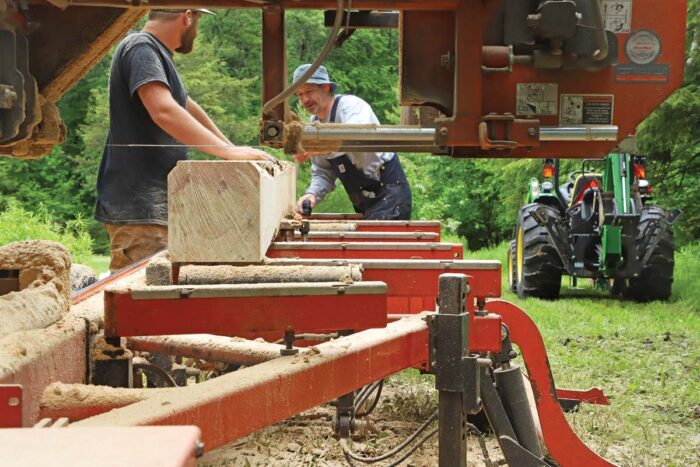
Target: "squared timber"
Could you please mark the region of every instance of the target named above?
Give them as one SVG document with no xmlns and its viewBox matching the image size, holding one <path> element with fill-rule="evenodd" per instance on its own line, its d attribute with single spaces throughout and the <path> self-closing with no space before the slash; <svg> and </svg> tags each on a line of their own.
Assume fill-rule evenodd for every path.
<svg viewBox="0 0 700 467">
<path fill-rule="evenodd" d="M 179 163 L 168 176 L 169 220 L 168 240 L 170 255 L 173 262 L 226 263 L 254 263 L 262 261 L 266 251 L 277 233 L 281 219 L 293 213 L 296 191 L 295 166 L 290 163 L 281 163 L 238 161 L 185 161 Z"/>
</svg>

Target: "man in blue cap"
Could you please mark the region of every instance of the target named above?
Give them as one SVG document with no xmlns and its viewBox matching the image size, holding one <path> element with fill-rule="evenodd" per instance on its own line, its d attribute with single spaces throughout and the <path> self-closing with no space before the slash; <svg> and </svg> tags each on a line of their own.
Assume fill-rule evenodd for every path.
<svg viewBox="0 0 700 467">
<path fill-rule="evenodd" d="M 104 224 L 110 238 L 111 270 L 113 272 L 167 247 L 167 177 L 178 161 L 188 159 L 188 146 L 195 147 L 206 153 L 228 160 L 266 160 L 272 157 L 254 148 L 233 145 L 195 101 L 189 96 L 173 61 L 173 52 L 186 54 L 192 50 L 201 14 L 214 14 L 205 9 L 182 9 L 178 10 L 150 10 L 144 29 L 126 36 L 116 49 L 111 67 L 109 84 L 110 126 L 97 180 L 97 201 L 95 218 Z"/>
<path fill-rule="evenodd" d="M 397 154 L 388 152 L 308 153 L 295 155 L 296 161 L 300 163 L 309 158 L 312 162 L 312 175 L 311 182 L 304 195 L 298 200 L 296 208 L 298 212 L 302 213 L 304 201 L 309 201 L 312 208 L 324 199 L 326 195 L 335 189 L 336 179 L 340 178 L 356 212 L 363 214 L 365 219 L 374 220 L 407 220 L 411 218 L 412 196 L 410 188 Z M 352 95 L 335 95 L 337 84 L 331 81 L 325 67 L 320 66 L 306 83 L 300 86 L 296 93 L 302 106 L 312 114 L 312 122 L 356 124 L 380 124 L 369 104 L 360 98 Z M 298 67 L 294 73 L 294 81 L 300 78 L 311 65 L 306 64 Z"/>
</svg>

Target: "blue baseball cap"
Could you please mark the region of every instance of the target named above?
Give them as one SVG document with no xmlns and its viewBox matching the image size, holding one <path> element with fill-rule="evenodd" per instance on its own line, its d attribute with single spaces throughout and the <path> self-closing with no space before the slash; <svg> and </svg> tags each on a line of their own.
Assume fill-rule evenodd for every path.
<svg viewBox="0 0 700 467">
<path fill-rule="evenodd" d="M 326 68 L 321 65 L 306 82 L 305 84 L 316 84 L 320 85 L 325 84 L 329 84 L 331 87 L 331 93 L 335 93 L 337 86 L 335 82 L 330 81 L 328 72 Z M 311 64 L 302 64 L 294 70 L 293 78 L 293 82 L 295 82 L 310 68 Z"/>
</svg>

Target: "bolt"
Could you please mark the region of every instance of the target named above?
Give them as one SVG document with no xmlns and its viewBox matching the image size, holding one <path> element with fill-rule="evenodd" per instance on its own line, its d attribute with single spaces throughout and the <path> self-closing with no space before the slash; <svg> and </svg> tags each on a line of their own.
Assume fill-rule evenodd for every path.
<svg viewBox="0 0 700 467">
<path fill-rule="evenodd" d="M 279 130 L 278 128 L 274 126 L 271 126 L 267 128 L 266 132 L 268 137 L 272 138 L 276 138 L 279 134 Z"/>
<path fill-rule="evenodd" d="M 442 136 L 447 136 L 448 132 L 449 131 L 447 127 L 441 127 L 439 130 L 439 134 Z"/>
<path fill-rule="evenodd" d="M 19 398 L 15 397 L 10 397 L 8 400 L 8 406 L 12 407 L 16 407 L 19 406 L 20 402 Z"/>
<path fill-rule="evenodd" d="M 196 444 L 195 450 L 195 454 L 196 458 L 202 457 L 204 453 L 205 446 L 203 442 L 199 441 Z"/>
<path fill-rule="evenodd" d="M 538 131 L 534 128 L 528 128 L 527 133 L 528 135 L 532 137 L 536 136 L 537 132 Z"/>
</svg>

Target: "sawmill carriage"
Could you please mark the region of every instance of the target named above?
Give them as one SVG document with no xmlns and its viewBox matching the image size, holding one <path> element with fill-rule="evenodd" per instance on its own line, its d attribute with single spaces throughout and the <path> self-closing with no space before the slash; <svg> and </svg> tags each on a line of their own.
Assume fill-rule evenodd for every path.
<svg viewBox="0 0 700 467">
<path fill-rule="evenodd" d="M 336 432 L 347 437 L 357 426 L 354 401 L 363 387 L 409 367 L 433 373 L 440 396 L 440 466 L 465 465 L 465 416 L 483 409 L 510 465 L 611 465 L 583 444 L 565 420 L 561 406 L 608 402 L 600 390 L 576 391 L 555 388 L 540 332 L 524 311 L 500 299 L 500 263 L 464 260 L 462 246 L 441 242 L 439 222 L 372 222 L 341 215 L 289 219 L 295 191 L 293 166 L 263 167 L 259 164 L 191 161 L 179 164 L 169 178 L 169 253 L 141 262 L 68 298 L 67 256 L 43 244 L 10 245 L 0 251 L 7 317 L 18 310 L 12 306 L 38 290 L 57 298 L 35 324 L 20 323 L 0 337 L 0 398 L 0 419 L 5 427 L 70 426 L 65 430 L 1 430 L 0 437 L 7 446 L 31 446 L 32 455 L 60 460 L 63 450 L 49 451 L 38 447 L 88 439 L 96 447 L 95 427 L 112 427 L 110 437 L 130 446 L 135 436 L 146 444 L 142 449 L 119 449 L 109 453 L 124 464 L 165 444 L 182 448 L 166 451 L 176 465 L 187 465 L 204 447 L 209 450 L 317 405 L 336 399 Z M 686 2 L 645 0 L 354 0 L 244 1 L 0 0 L 0 155 L 39 158 L 66 137 L 55 103 L 143 16 L 146 8 L 262 8 L 263 102 L 260 141 L 293 154 L 296 150 L 379 151 L 387 148 L 452 157 L 602 157 L 620 147 L 627 135 L 683 81 Z M 330 39 L 315 64 L 320 64 L 340 34 L 359 28 L 398 28 L 400 33 L 400 105 L 410 108 L 402 125 L 362 126 L 300 123 L 293 120 L 285 99 L 295 91 L 286 78 L 285 13 L 287 9 L 324 9 Z M 184 336 L 199 333 L 283 342 L 253 366 L 168 392 L 133 392 L 134 370 L 158 372 L 133 356 L 138 350 L 241 364 L 245 351 L 230 347 L 219 353 Z M 261 209 L 245 206 L 236 190 L 242 179 L 259 189 Z M 339 337 L 305 350 L 295 344 L 308 334 Z M 189 200 L 213 189 L 221 190 L 210 205 L 195 207 Z M 237 217 L 246 216 L 245 242 L 230 227 Z M 90 397 L 100 385 L 114 388 L 108 401 Z M 170 364 L 162 380 L 188 373 Z M 199 428 L 132 428 L 145 425 L 194 425 Z M 214 187 L 208 181 L 226 172 L 225 182 Z M 528 367 L 526 384 L 517 357 Z M 328 223 L 345 226 L 331 232 Z M 277 268 L 262 275 L 258 268 Z"/>
</svg>

